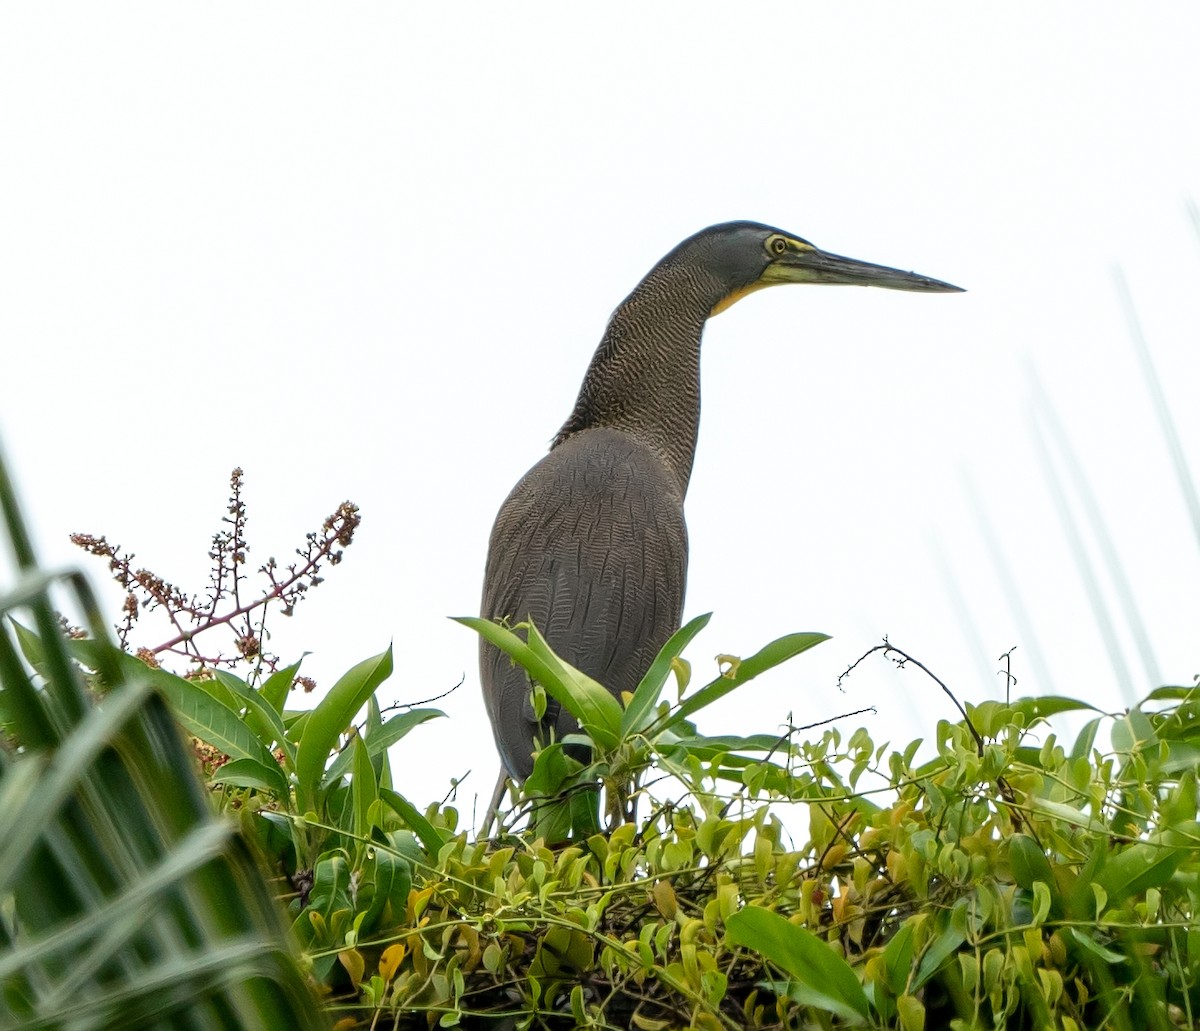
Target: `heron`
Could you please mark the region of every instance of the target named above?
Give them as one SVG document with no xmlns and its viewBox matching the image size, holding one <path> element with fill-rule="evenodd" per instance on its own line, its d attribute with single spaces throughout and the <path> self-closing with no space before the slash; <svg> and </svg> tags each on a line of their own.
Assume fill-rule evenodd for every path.
<svg viewBox="0 0 1200 1031">
<path fill-rule="evenodd" d="M 707 320 L 758 289 L 788 283 L 861 285 L 920 292 L 958 292 L 960 288 L 932 278 L 823 251 L 801 237 L 759 223 L 738 221 L 711 226 L 685 239 L 658 262 L 614 311 L 586 372 L 572 413 L 553 439 L 549 452 L 522 477 L 500 507 L 490 536 L 481 606 L 483 618 L 533 622 L 557 654 L 620 697 L 634 690 L 660 649 L 682 623 L 689 546 L 683 510 L 700 429 L 700 345 Z M 540 719 L 535 713 L 528 674 L 481 637 L 480 666 L 483 696 L 505 772 L 519 783 L 531 775 L 536 747 L 578 731 L 576 720 L 550 698 Z"/>
</svg>

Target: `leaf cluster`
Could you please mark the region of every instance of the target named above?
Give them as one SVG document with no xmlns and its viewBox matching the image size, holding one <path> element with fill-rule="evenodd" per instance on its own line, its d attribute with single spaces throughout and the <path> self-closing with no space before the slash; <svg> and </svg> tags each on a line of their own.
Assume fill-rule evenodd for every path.
<svg viewBox="0 0 1200 1031">
<path fill-rule="evenodd" d="M 834 729 L 817 741 L 790 745 L 791 783 L 768 780 L 731 799 L 733 807 L 706 806 L 716 791 L 617 830 L 556 848 L 526 835 L 499 846 L 457 835 L 417 874 L 406 919 L 387 934 L 355 943 L 364 971 L 357 983 L 360 1019 L 378 1026 L 456 1025 L 489 1018 L 532 1027 L 953 1027 L 1169 1028 L 1193 1026 L 1200 1011 L 1200 938 L 1195 929 L 1200 850 L 1194 751 L 1199 742 L 1193 689 L 1167 688 L 1121 716 L 1097 715 L 1066 750 L 1044 722 L 1057 713 L 1089 709 L 1086 703 L 1056 697 L 966 706 L 967 720 L 937 725 L 935 757 L 914 767 L 919 741 L 893 752 L 858 730 L 846 743 Z M 797 812 L 807 817 L 806 838 L 792 841 L 785 826 Z M 715 742 L 711 771 L 728 760 Z M 869 791 L 851 786 L 866 779 L 881 785 Z M 1105 729 L 1112 745 L 1097 747 Z"/>
<path fill-rule="evenodd" d="M 568 844 L 538 834 L 537 801 L 552 810 L 557 800 L 532 791 L 532 828 L 489 842 L 458 832 L 452 807 L 395 805 L 384 755 L 371 747 L 387 725 L 374 717 L 324 771 L 326 833 L 307 893 L 296 896 L 296 927 L 345 1027 L 480 1026 L 638 1028 L 796 1027 L 969 1028 L 1012 1026 L 1140 1029 L 1191 1026 L 1200 1010 L 1200 938 L 1194 928 L 1200 861 L 1195 752 L 1200 742 L 1194 688 L 1160 688 L 1127 714 L 1096 714 L 1066 749 L 1047 721 L 1092 707 L 1063 697 L 963 706 L 964 720 L 937 724 L 933 757 L 918 763 L 919 740 L 899 750 L 829 728 L 817 739 L 703 737 L 686 718 L 727 685 L 716 681 L 670 705 L 660 699 L 662 683 L 611 707 L 528 630 L 524 658 L 579 715 L 596 758 L 559 783 L 568 798 L 579 793 L 580 776 L 614 779 L 614 756 L 638 744 L 686 790 L 641 820 L 583 834 L 571 817 L 539 824 L 577 832 Z M 804 650 L 795 635 L 745 660 L 728 661 L 729 682 Z M 674 641 L 648 677 L 680 666 Z M 272 794 L 266 786 L 245 782 L 246 801 Z M 278 810 L 269 805 L 247 819 L 279 821 Z"/>
</svg>

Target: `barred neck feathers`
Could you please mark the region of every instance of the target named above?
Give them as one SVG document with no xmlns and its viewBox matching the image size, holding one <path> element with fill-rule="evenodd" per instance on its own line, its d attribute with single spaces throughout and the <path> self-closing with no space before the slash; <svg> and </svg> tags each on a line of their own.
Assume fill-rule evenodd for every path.
<svg viewBox="0 0 1200 1031">
<path fill-rule="evenodd" d="M 705 321 L 728 291 L 716 277 L 671 255 L 653 269 L 615 311 L 588 369 L 573 412 L 551 445 L 555 448 L 573 434 L 604 426 L 625 432 L 656 453 L 676 475 L 682 495 L 686 494 L 696 447 L 700 413 L 700 344 Z"/>
</svg>

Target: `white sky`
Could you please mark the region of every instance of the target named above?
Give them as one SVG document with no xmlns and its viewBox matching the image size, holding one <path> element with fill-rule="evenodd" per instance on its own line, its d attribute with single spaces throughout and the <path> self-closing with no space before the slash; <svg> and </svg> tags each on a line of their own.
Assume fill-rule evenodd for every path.
<svg viewBox="0 0 1200 1031">
<path fill-rule="evenodd" d="M 1186 450 L 1199 465 L 1200 243 L 1185 206 L 1200 184 L 1195 5 L 1006 6 L 722 5 L 272 5 L 25 4 L 0 9 L 0 427 L 46 562 L 105 570 L 67 544 L 71 530 L 109 534 L 160 574 L 200 590 L 232 466 L 245 467 L 253 561 L 283 557 L 345 497 L 365 513 L 358 543 L 271 643 L 324 683 L 395 638 L 398 670 L 382 697 L 415 701 L 467 681 L 444 705 L 453 718 L 419 729 L 397 756 L 398 786 L 419 804 L 441 796 L 455 775 L 486 796 L 498 767 L 478 692 L 474 636 L 444 617 L 476 612 L 488 529 L 501 500 L 565 420 L 609 312 L 664 252 L 699 227 L 737 217 L 769 222 L 836 252 L 914 270 L 968 287 L 960 297 L 801 287 L 760 292 L 712 322 L 705 337 L 702 435 L 688 505 L 692 554 L 687 613 L 717 612 L 690 654 L 702 676 L 717 652 L 747 654 L 785 631 L 822 629 L 835 639 L 734 696 L 700 724 L 711 731 L 772 731 L 792 711 L 801 723 L 872 704 L 875 740 L 906 741 L 954 713 L 933 684 L 875 662 L 836 691 L 836 674 L 886 632 L 969 699 L 1002 696 L 996 656 L 1014 646 L 1019 689 L 1082 696 L 1114 709 L 1127 701 L 1085 596 L 1033 442 L 1030 368 L 1034 368 L 1068 433 L 1124 563 L 1164 681 L 1189 682 L 1196 671 L 1198 547 L 1122 314 L 1112 270 L 1124 269 Z M 1027 614 L 1016 616 L 985 544 L 973 489 Z M 1117 640 L 1139 697 L 1152 683 L 1118 614 Z M 1111 608 L 1119 607 L 1089 535 L 1085 541 Z"/>
</svg>

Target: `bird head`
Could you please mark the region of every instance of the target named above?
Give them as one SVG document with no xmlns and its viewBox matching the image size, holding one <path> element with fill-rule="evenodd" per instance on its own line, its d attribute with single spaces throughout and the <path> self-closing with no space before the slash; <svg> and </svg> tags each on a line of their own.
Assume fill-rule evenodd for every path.
<svg viewBox="0 0 1200 1031">
<path fill-rule="evenodd" d="M 683 260 L 700 261 L 707 271 L 717 276 L 726 292 L 710 312 L 715 315 L 753 291 L 770 286 L 789 283 L 860 285 L 921 292 L 960 292 L 962 288 L 918 274 L 825 252 L 802 238 L 765 225 L 751 222 L 731 222 L 710 227 L 688 239 L 677 250 Z"/>
</svg>

